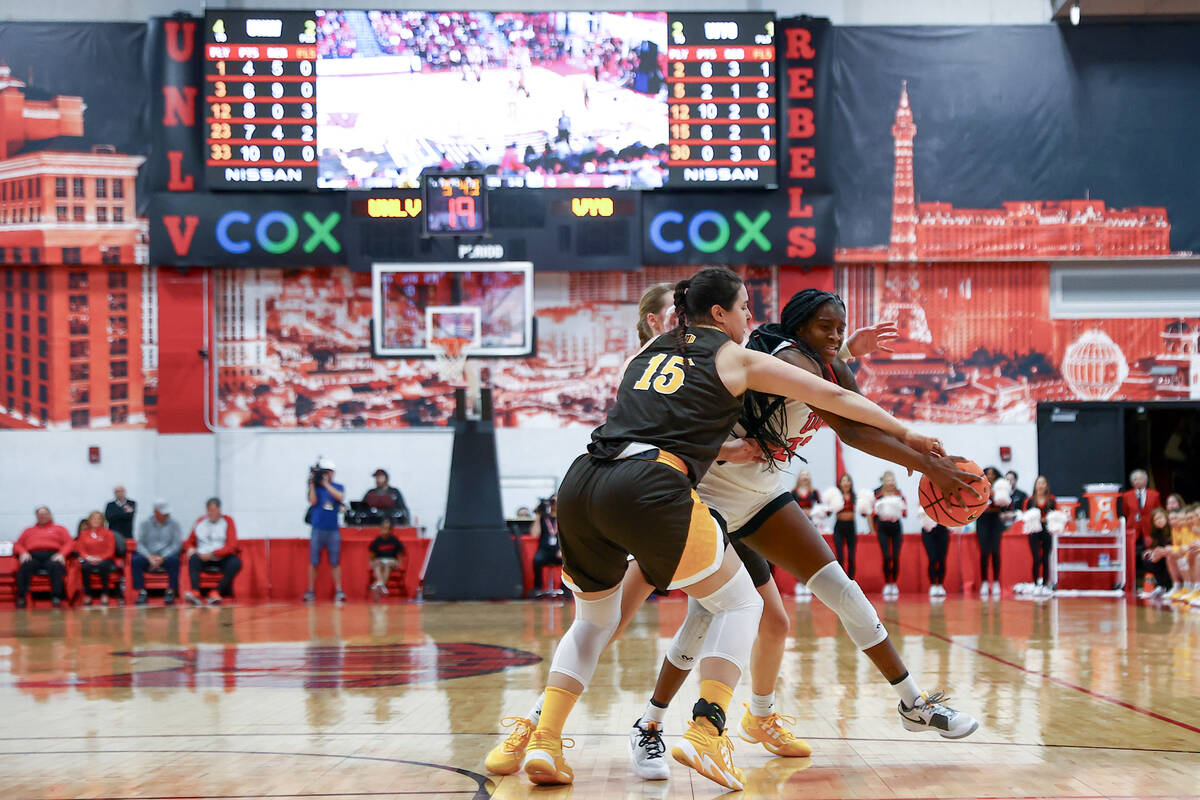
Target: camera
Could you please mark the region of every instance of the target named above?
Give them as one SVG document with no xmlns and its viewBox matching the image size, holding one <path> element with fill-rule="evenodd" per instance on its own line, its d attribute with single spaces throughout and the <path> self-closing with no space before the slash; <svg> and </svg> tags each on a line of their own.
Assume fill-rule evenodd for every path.
<svg viewBox="0 0 1200 800">
<path fill-rule="evenodd" d="M 540 498 L 534 512 L 540 516 L 550 516 L 552 512 L 551 502 L 555 499 L 553 495 L 552 497 Z"/>
<path fill-rule="evenodd" d="M 320 467 L 321 457 L 319 456 L 316 463 L 310 467 L 309 481 L 315 486 L 321 485 L 328 474 L 330 470 Z"/>
</svg>

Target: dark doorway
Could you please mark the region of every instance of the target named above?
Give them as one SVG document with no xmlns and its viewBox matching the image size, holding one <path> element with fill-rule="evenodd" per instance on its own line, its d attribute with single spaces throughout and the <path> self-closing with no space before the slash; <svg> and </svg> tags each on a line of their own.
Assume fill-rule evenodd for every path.
<svg viewBox="0 0 1200 800">
<path fill-rule="evenodd" d="M 1128 405 L 1125 410 L 1125 460 L 1128 472 L 1139 468 L 1146 469 L 1150 476 L 1150 485 L 1158 490 L 1164 499 L 1172 493 L 1179 493 L 1188 503 L 1200 500 L 1200 403 L 1157 403 L 1138 405 Z"/>
</svg>

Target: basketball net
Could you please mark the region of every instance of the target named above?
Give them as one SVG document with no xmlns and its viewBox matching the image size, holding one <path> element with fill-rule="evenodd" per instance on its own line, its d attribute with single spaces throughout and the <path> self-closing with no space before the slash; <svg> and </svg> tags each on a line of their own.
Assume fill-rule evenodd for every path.
<svg viewBox="0 0 1200 800">
<path fill-rule="evenodd" d="M 442 381 L 450 384 L 465 385 L 465 371 L 467 356 L 465 349 L 472 339 L 465 337 L 437 337 L 430 339 L 430 345 L 435 351 L 437 370 Z"/>
</svg>

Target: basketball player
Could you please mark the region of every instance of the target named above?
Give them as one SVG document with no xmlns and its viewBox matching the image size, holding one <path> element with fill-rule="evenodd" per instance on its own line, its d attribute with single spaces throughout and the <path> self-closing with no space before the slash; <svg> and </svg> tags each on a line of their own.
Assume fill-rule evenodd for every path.
<svg viewBox="0 0 1200 800">
<path fill-rule="evenodd" d="M 701 689 L 687 733 L 672 750 L 672 757 L 729 789 L 742 789 L 742 773 L 732 762 L 732 748 L 725 731 L 726 712 L 752 646 L 763 603 L 734 550 L 724 546 L 722 532 L 694 488 L 711 465 L 742 411 L 741 396 L 748 390 L 802 398 L 810 404 L 885 430 L 922 454 L 941 449 L 938 440 L 917 434 L 865 398 L 768 356 L 739 346 L 750 324 L 749 297 L 739 277 L 727 268 L 711 267 L 676 285 L 675 302 L 679 324 L 672 337 L 658 336 L 627 362 L 613 407 L 605 423 L 593 432 L 589 452 L 575 461 L 559 489 L 559 507 L 564 564 L 563 579 L 575 591 L 576 617 L 555 651 L 543 707 L 522 759 L 525 772 L 535 784 L 569 784 L 574 776 L 562 757 L 562 728 L 569 713 L 621 620 L 621 585 L 628 552 L 654 587 L 681 588 L 712 614 L 700 659 Z M 500 763 L 493 750 L 487 767 L 497 773 L 513 765 Z"/>
</svg>

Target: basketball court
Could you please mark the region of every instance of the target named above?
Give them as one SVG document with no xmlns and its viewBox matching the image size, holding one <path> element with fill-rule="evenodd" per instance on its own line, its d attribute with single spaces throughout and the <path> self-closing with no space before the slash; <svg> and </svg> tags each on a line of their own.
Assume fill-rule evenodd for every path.
<svg viewBox="0 0 1200 800">
<path fill-rule="evenodd" d="M 541 690 L 554 644 L 573 614 L 563 601 L 335 606 L 251 605 L 222 607 L 0 612 L 0 702 L 5 710 L 0 775 L 6 798 L 205 798 L 712 798 L 722 789 L 674 763 L 669 782 L 642 782 L 628 768 L 626 730 L 641 712 L 671 636 L 686 612 L 683 600 L 648 602 L 622 640 L 613 645 L 564 732 L 577 742 L 566 754 L 577 775 L 574 787 L 535 788 L 520 775 L 492 778 L 483 769 L 483 757 L 505 732 L 500 718 L 525 712 Z M 736 755 L 747 776 L 746 798 L 1059 798 L 1196 797 L 1200 778 L 1200 676 L 1194 655 L 1200 643 L 1200 616 L 1094 598 L 1029 602 L 952 597 L 939 605 L 911 598 L 879 607 L 904 659 L 925 684 L 947 689 L 955 705 L 979 717 L 982 727 L 967 740 L 951 741 L 903 731 L 897 720 L 894 695 L 821 604 L 786 602 L 793 628 L 778 693 L 782 712 L 797 717 L 796 732 L 814 746 L 811 759 L 775 759 L 757 745 L 738 742 Z M 686 703 L 676 702 L 667 715 L 668 740 L 685 725 Z"/>
</svg>

